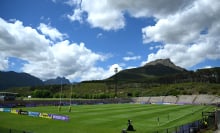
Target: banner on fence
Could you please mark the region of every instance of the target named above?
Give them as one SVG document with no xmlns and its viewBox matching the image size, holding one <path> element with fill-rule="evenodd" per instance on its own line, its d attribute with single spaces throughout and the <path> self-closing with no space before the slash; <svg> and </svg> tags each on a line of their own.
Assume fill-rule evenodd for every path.
<svg viewBox="0 0 220 133">
<path fill-rule="evenodd" d="M 69 117 L 67 116 L 57 115 L 53 114 L 52 117 L 53 119 L 58 120 L 68 121 L 69 119 Z"/>
<path fill-rule="evenodd" d="M 28 112 L 28 115 L 31 116 L 35 117 L 39 117 L 40 113 L 38 112 Z"/>
<path fill-rule="evenodd" d="M 34 117 L 38 117 L 50 119 L 59 120 L 68 121 L 70 118 L 68 116 L 60 115 L 53 114 L 43 113 L 37 112 L 25 111 L 21 109 L 18 110 L 9 108 L 0 108 L 0 112 L 9 112 L 15 114 L 26 115 Z"/>
<path fill-rule="evenodd" d="M 52 115 L 47 113 L 40 113 L 39 117 L 43 118 L 52 119 Z"/>
<path fill-rule="evenodd" d="M 28 111 L 20 110 L 19 109 L 18 114 L 23 115 L 28 115 Z"/>
<path fill-rule="evenodd" d="M 11 109 L 11 113 L 16 114 L 18 114 L 18 110 L 14 109 Z"/>
<path fill-rule="evenodd" d="M 11 109 L 9 108 L 3 108 L 3 112 L 11 112 Z"/>
</svg>

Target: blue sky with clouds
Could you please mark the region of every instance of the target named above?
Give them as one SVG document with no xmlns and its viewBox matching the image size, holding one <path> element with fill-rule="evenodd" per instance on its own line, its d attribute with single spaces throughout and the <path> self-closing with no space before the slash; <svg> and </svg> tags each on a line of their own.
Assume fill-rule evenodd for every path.
<svg viewBox="0 0 220 133">
<path fill-rule="evenodd" d="M 220 1 L 216 0 L 194 0 L 190 1 L 186 0 L 120 0 L 115 1 L 109 0 L 6 0 L 0 0 L 0 71 L 13 71 L 29 73 L 44 80 L 60 76 L 64 76 L 72 81 L 77 81 L 99 79 L 103 79 L 113 75 L 115 66 L 120 70 L 141 66 L 146 63 L 156 59 L 169 58 L 177 65 L 187 69 L 194 70 L 199 68 L 220 66 Z"/>
</svg>

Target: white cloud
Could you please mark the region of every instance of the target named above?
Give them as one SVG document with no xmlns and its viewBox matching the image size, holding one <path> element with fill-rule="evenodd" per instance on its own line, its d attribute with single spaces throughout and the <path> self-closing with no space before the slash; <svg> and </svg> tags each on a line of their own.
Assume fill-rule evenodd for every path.
<svg viewBox="0 0 220 133">
<path fill-rule="evenodd" d="M 146 27 L 142 29 L 143 37 L 143 43 L 156 42 L 162 42 L 165 46 L 160 48 L 156 53 L 152 53 L 148 55 L 147 62 L 160 58 L 171 58 L 172 61 L 178 65 L 187 68 L 191 67 L 207 59 L 215 60 L 216 59 L 220 59 L 220 43 L 216 40 L 219 40 L 220 28 L 220 20 L 218 16 L 220 16 L 220 2 L 215 0 L 211 1 L 197 0 L 190 4 L 183 10 L 178 11 L 168 15 L 161 18 L 158 17 L 158 20 L 155 25 Z M 205 30 L 208 31 L 204 34 L 200 33 Z"/>
<path fill-rule="evenodd" d="M 137 18 L 144 18 L 151 17 L 155 18 L 155 25 L 144 27 L 142 28 L 143 42 L 146 43 L 155 42 L 159 42 L 163 44 L 163 47 L 150 47 L 151 50 L 157 50 L 157 52 L 149 54 L 148 57 L 147 62 L 153 59 L 160 58 L 170 58 L 174 60 L 174 63 L 177 63 L 183 67 L 190 67 L 206 59 L 220 59 L 219 54 L 215 51 L 219 50 L 219 43 L 215 40 L 219 40 L 219 36 L 220 10 L 220 1 L 213 0 L 209 1 L 205 0 L 191 0 L 193 1 L 185 0 L 158 0 L 154 1 L 150 0 L 140 0 L 136 1 L 132 0 L 119 0 L 115 1 L 109 0 L 98 0 L 92 1 L 86 0 L 78 2 L 74 0 L 72 6 L 76 7 L 88 15 L 84 18 L 92 27 L 100 28 L 106 30 L 116 30 L 124 28 L 126 24 L 125 14 Z M 200 33 L 206 31 L 204 35 Z M 172 52 L 174 53 L 163 53 L 166 52 Z M 187 49 L 179 49 L 183 47 Z M 204 41 L 208 44 L 203 44 Z M 211 49 L 210 46 L 214 48 L 216 49 Z M 202 51 L 203 53 L 201 57 Z M 201 51 L 197 50 L 200 49 Z"/>
<path fill-rule="evenodd" d="M 159 42 L 163 44 L 163 47 L 157 44 L 149 49 L 158 50 L 154 53 L 150 53 L 147 59 L 144 63 L 160 58 L 171 58 L 172 61 L 178 65 L 184 67 L 190 67 L 207 59 L 213 60 L 220 59 L 220 36 L 220 1 L 212 0 L 209 1 L 205 0 L 158 0 L 154 1 L 150 0 L 140 0 L 136 1 L 132 0 L 119 0 L 115 1 L 109 0 L 97 0 L 93 1 L 89 0 L 68 0 L 66 3 L 74 8 L 72 15 L 67 15 L 68 18 L 74 21 L 87 22 L 93 27 L 100 28 L 106 30 L 116 30 L 124 28 L 126 25 L 125 15 L 129 15 L 136 18 L 143 17 L 151 17 L 155 18 L 155 25 L 144 27 L 142 29 L 143 41 L 144 43 L 155 42 Z M 72 79 L 83 79 L 102 78 L 109 74 L 102 74 L 105 73 L 110 73 L 110 68 L 106 70 L 99 67 L 95 67 L 96 62 L 105 60 L 106 55 L 99 54 L 95 53 L 86 47 L 84 43 L 76 44 L 65 40 L 67 36 L 51 26 L 44 24 L 40 24 L 37 30 L 28 26 L 24 26 L 21 21 L 15 20 L 7 22 L 0 17 L 0 70 L 4 70 L 8 68 L 8 57 L 15 57 L 27 61 L 22 68 L 25 72 L 29 72 L 43 79 L 59 76 L 66 76 Z M 132 54 L 125 58 L 125 60 L 132 60 L 140 58 Z M 205 29 L 205 33 L 201 34 Z"/>
<path fill-rule="evenodd" d="M 126 67 L 126 69 L 130 69 L 137 68 L 137 66 L 130 66 Z"/>
<path fill-rule="evenodd" d="M 76 10 L 75 8 L 72 15 L 67 14 L 69 15 L 66 16 L 72 21 L 79 21 L 81 24 L 83 21 L 82 17 L 83 11 L 80 9 L 76 8 Z"/>
<path fill-rule="evenodd" d="M 50 0 L 54 3 L 58 2 L 55 0 L 54 0 Z"/>
<path fill-rule="evenodd" d="M 80 6 L 82 0 L 67 0 L 65 3 L 68 5 L 73 6 L 78 5 L 76 6 Z"/>
<path fill-rule="evenodd" d="M 155 48 L 151 46 L 149 49 L 152 50 Z"/>
<path fill-rule="evenodd" d="M 220 5 L 219 2 L 215 4 L 212 4 L 216 2 L 216 1 L 211 2 L 201 1 L 195 1 L 190 7 L 185 10 L 176 13 L 168 16 L 164 18 L 158 20 L 156 24 L 153 26 L 149 26 L 145 28 L 142 29 L 144 37 L 144 42 L 149 42 L 153 41 L 157 42 L 162 41 L 167 43 L 171 43 L 175 44 L 176 43 L 180 43 L 187 44 L 193 42 L 200 34 L 200 32 L 206 28 L 208 28 L 212 25 L 213 21 L 217 21 L 219 20 L 215 17 L 220 15 L 219 10 L 220 12 L 220 7 L 216 8 L 216 5 Z"/>
<path fill-rule="evenodd" d="M 75 74 L 77 75 L 70 75 L 70 77 L 73 76 L 71 77 L 77 76 L 75 77 L 80 77 L 79 81 L 80 79 L 80 81 L 91 80 L 97 80 L 109 78 L 111 76 L 115 74 L 115 68 L 117 68 L 118 72 L 122 70 L 123 68 L 118 64 L 114 64 L 110 66 L 109 65 L 108 69 L 104 69 L 100 67 L 92 67 L 86 71 L 79 71 L 76 73 Z"/>
<path fill-rule="evenodd" d="M 75 73 L 88 73 L 88 70 L 92 69 L 94 66 L 96 61 L 101 60 L 102 60 L 102 56 L 92 52 L 92 51 L 86 48 L 83 43 L 79 44 L 79 45 L 74 43 L 70 45 L 69 41 L 64 41 L 53 45 L 50 49 L 50 53 L 52 54 L 52 58 L 47 60 L 43 60 L 43 61 L 37 63 L 35 62 L 30 62 L 29 64 L 25 64 L 23 70 L 29 73 L 31 73 L 38 76 L 39 77 L 43 78 L 44 77 L 50 77 L 50 76 L 54 77 L 57 75 L 75 78 L 73 79 L 79 78 L 84 75 L 78 75 Z M 42 73 L 39 73 L 40 69 L 43 69 L 41 68 L 46 68 L 40 71 L 45 73 L 42 77 Z"/>
<path fill-rule="evenodd" d="M 97 27 L 101 28 L 105 30 L 115 30 L 123 28 L 125 25 L 125 23 L 123 13 L 117 10 L 113 7 L 110 5 L 109 1 L 105 0 L 98 0 L 94 1 L 82 1 L 81 8 L 88 13 L 87 21 L 91 24 L 92 27 Z"/>
<path fill-rule="evenodd" d="M 97 38 L 102 38 L 103 36 L 103 34 L 102 33 L 98 33 L 96 37 Z"/>
<path fill-rule="evenodd" d="M 205 68 L 212 68 L 212 66 L 204 66 L 206 67 L 202 67 Z"/>
<path fill-rule="evenodd" d="M 116 70 L 116 67 L 118 72 L 122 70 L 123 68 L 118 64 L 114 64 L 110 66 L 109 69 L 110 74 L 111 73 L 115 73 L 115 68 Z"/>
<path fill-rule="evenodd" d="M 130 56 L 134 55 L 134 53 L 130 51 L 129 52 L 128 50 L 127 55 L 132 55 Z"/>
<path fill-rule="evenodd" d="M 0 70 L 6 70 L 8 67 L 8 59 L 1 55 L 3 54 L 0 54 L 0 55 Z"/>
<path fill-rule="evenodd" d="M 141 56 L 127 56 L 122 58 L 124 59 L 122 60 L 127 61 L 136 60 L 140 60 L 141 58 Z"/>
<path fill-rule="evenodd" d="M 149 54 L 148 56 L 148 60 L 147 62 L 157 59 L 169 58 L 176 64 L 185 68 L 188 68 L 193 66 L 205 60 L 206 59 L 219 59 L 220 57 L 220 52 L 219 54 L 220 48 L 219 44 L 215 44 L 217 43 L 216 41 L 214 42 L 207 37 L 207 38 L 202 39 L 203 41 L 198 43 L 198 44 L 189 45 L 185 45 L 177 44 L 176 45 L 172 44 L 166 44 L 163 49 L 158 50 L 156 53 Z"/>
<path fill-rule="evenodd" d="M 1 17 L 0 19 L 0 46 L 1 44 L 0 50 L 4 57 L 19 57 L 25 60 L 29 60 L 38 61 L 43 59 L 47 57 L 48 56 L 45 51 L 47 51 L 48 47 L 46 46 L 51 42 L 45 38 L 46 37 L 42 35 L 37 32 L 38 31 L 28 26 L 24 27 L 22 22 L 17 20 L 13 23 L 9 23 L 4 20 Z"/>
<path fill-rule="evenodd" d="M 142 57 L 138 55 L 137 57 L 133 52 L 129 51 L 125 54 L 129 55 L 122 58 L 124 59 L 122 60 L 127 61 L 131 61 L 134 60 L 132 61 L 136 60 L 140 60 L 141 58 Z"/>
<path fill-rule="evenodd" d="M 50 26 L 51 25 L 45 25 L 47 24 L 40 23 L 39 27 L 37 29 L 41 31 L 41 33 L 47 36 L 52 40 L 54 41 L 59 40 L 60 41 L 65 40 L 63 39 L 67 37 L 67 35 L 65 34 L 60 33 L 57 29 Z"/>
<path fill-rule="evenodd" d="M 102 68 L 96 67 L 95 65 L 97 61 L 103 61 L 109 57 L 104 55 L 95 53 L 86 47 L 84 43 L 76 44 L 78 43 L 71 43 L 67 40 L 55 43 L 49 40 L 53 38 L 46 38 L 44 34 L 40 34 L 37 30 L 31 27 L 24 26 L 22 22 L 17 20 L 13 23 L 10 23 L 0 18 L 0 52 L 0 70 L 7 70 L 9 63 L 8 57 L 12 57 L 16 58 L 26 61 L 21 69 L 23 71 L 31 74 L 40 78 L 44 80 L 57 77 L 58 76 L 64 76 L 72 80 L 76 80 L 78 81 L 86 79 L 95 79 L 108 78 L 104 76 L 109 76 L 109 70 L 105 70 Z M 53 43 L 53 45 L 49 44 Z"/>
<path fill-rule="evenodd" d="M 161 45 L 155 45 L 157 46 L 152 46 L 148 49 L 151 50 L 158 49 L 162 49 L 164 47 Z"/>
<path fill-rule="evenodd" d="M 92 27 L 96 27 L 101 28 L 105 30 L 115 30 L 124 28 L 126 24 L 125 21 L 125 14 L 128 13 L 133 17 L 139 18 L 140 17 L 151 17 L 152 15 L 158 17 L 162 17 L 180 10 L 184 8 L 186 4 L 191 2 L 192 1 L 184 0 L 165 0 L 167 1 L 161 0 L 154 1 L 150 0 L 140 0 L 136 1 L 132 0 L 120 0 L 116 1 L 108 0 L 97 0 L 93 1 L 87 0 L 79 1 L 81 0 L 69 0 L 68 2 L 70 6 L 74 7 L 78 11 L 87 13 L 87 19 L 86 17 L 87 22 L 91 24 Z M 82 13 L 79 14 L 82 15 Z"/>
</svg>

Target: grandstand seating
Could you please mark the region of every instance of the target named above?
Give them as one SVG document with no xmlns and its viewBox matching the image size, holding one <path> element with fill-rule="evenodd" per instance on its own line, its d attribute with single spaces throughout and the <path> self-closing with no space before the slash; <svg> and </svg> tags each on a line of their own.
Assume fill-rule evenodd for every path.
<svg viewBox="0 0 220 133">
<path fill-rule="evenodd" d="M 206 104 L 213 103 L 211 102 L 215 100 L 215 96 L 211 95 L 198 95 L 194 102 L 194 104 Z"/>
<path fill-rule="evenodd" d="M 161 96 L 145 97 L 140 97 L 132 98 L 132 100 L 131 101 L 135 103 L 145 104 L 149 103 L 164 104 L 213 104 L 220 103 L 220 97 L 219 97 L 212 95 L 181 95 L 177 96 Z"/>
<path fill-rule="evenodd" d="M 193 103 L 195 100 L 197 96 L 198 95 L 179 95 L 176 103 L 179 104 L 193 104 Z"/>
<path fill-rule="evenodd" d="M 131 101 L 135 103 L 146 104 L 150 103 L 161 104 L 215 104 L 220 103 L 220 97 L 213 95 L 208 95 L 204 94 L 206 95 L 187 95 L 171 96 L 161 96 L 145 97 L 140 97 L 132 98 L 132 100 Z"/>
<path fill-rule="evenodd" d="M 144 104 L 149 103 L 149 101 L 150 97 L 138 97 L 136 98 L 132 98 L 132 101 L 135 103 L 139 103 Z"/>
<path fill-rule="evenodd" d="M 154 96 L 156 97 L 151 97 L 149 101 L 151 103 L 163 103 L 164 96 Z"/>
<path fill-rule="evenodd" d="M 218 103 L 219 105 L 220 101 L 220 97 L 218 97 L 216 96 L 211 103 L 214 104 Z"/>
<path fill-rule="evenodd" d="M 175 96 L 165 96 L 164 101 L 163 99 L 163 103 L 167 103 L 174 104 L 177 102 L 177 97 Z"/>
</svg>

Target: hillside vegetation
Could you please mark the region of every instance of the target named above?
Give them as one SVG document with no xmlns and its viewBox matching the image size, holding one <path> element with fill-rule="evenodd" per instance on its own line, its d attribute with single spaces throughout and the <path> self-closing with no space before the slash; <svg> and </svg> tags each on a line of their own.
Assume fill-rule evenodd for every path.
<svg viewBox="0 0 220 133">
<path fill-rule="evenodd" d="M 125 83 L 119 82 L 117 86 L 117 96 L 120 97 L 131 97 L 154 96 L 161 96 L 174 95 L 172 96 L 181 95 L 202 94 L 206 94 L 219 95 L 220 97 L 220 84 L 212 83 L 204 83 L 194 82 L 186 83 L 164 84 L 159 84 L 137 83 Z M 71 87 L 72 89 L 72 98 L 79 98 L 94 99 L 107 98 L 111 98 L 115 97 L 115 84 L 113 83 L 96 82 L 92 83 L 91 82 L 83 83 L 72 85 L 62 85 L 62 97 L 65 98 L 69 98 L 71 95 Z M 26 97 L 30 95 L 33 97 L 44 98 L 59 98 L 60 96 L 61 89 L 61 85 L 51 85 L 49 86 L 29 87 L 19 88 L 15 88 L 4 90 L 6 91 L 13 92 L 17 92 L 22 97 Z"/>
<path fill-rule="evenodd" d="M 90 81 L 86 81 L 76 84 L 72 85 L 68 84 L 50 85 L 38 85 L 26 87 L 17 87 L 9 89 L 3 91 L 18 92 L 22 97 L 26 97 L 30 94 L 32 97 L 47 98 L 59 98 L 61 94 L 63 98 L 72 96 L 74 98 L 79 98 L 96 99 L 103 98 L 124 97 L 129 97 L 152 96 L 180 95 L 199 94 L 205 94 L 220 95 L 220 67 L 211 68 L 207 69 L 199 69 L 196 71 L 188 71 L 185 69 L 177 66 L 168 59 L 158 59 L 160 60 L 153 61 L 141 67 L 134 68 L 121 71 L 110 77 L 106 79 L 102 80 Z M 10 82 L 9 78 L 7 82 Z M 72 87 L 72 93 L 70 92 Z M 61 92 L 61 87 L 62 89 L 62 95 Z"/>
</svg>

